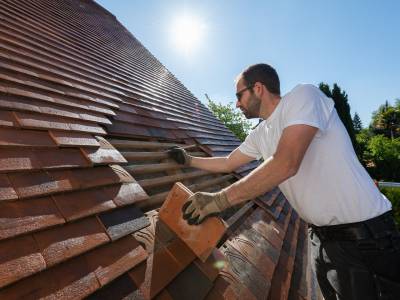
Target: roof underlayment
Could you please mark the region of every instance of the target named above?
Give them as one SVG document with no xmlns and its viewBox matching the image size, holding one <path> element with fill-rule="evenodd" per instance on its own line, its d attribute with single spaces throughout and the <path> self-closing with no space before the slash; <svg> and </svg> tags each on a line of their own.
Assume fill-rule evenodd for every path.
<svg viewBox="0 0 400 300">
<path fill-rule="evenodd" d="M 228 225 L 228 230 L 207 261 L 203 263 L 158 217 L 158 210 L 175 182 L 180 181 L 192 191 L 217 191 L 243 177 L 259 164 L 254 162 L 229 174 L 214 174 L 191 168 L 181 167 L 167 157 L 164 150 L 173 145 L 185 146 L 195 156 L 219 156 L 228 154 L 240 144 L 239 140 L 106 10 L 91 0 L 0 0 L 0 299 L 77 299 L 87 297 L 93 299 L 310 299 L 317 297 L 314 281 L 310 272 L 306 225 L 298 216 L 278 189 L 224 213 L 223 218 Z"/>
</svg>

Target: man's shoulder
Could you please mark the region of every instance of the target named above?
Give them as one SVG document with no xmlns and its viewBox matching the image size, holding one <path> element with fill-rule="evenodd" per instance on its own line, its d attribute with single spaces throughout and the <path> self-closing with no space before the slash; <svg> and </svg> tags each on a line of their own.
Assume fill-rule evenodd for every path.
<svg viewBox="0 0 400 300">
<path fill-rule="evenodd" d="M 283 97 L 284 101 L 286 107 L 294 105 L 296 102 L 299 106 L 305 103 L 315 103 L 321 101 L 326 101 L 325 97 L 327 98 L 319 88 L 312 84 L 301 83 L 297 85 L 287 94 Z"/>
<path fill-rule="evenodd" d="M 320 92 L 319 88 L 312 84 L 306 83 L 300 83 L 302 84 L 298 84 L 287 94 L 290 95 L 304 95 L 318 93 Z"/>
</svg>

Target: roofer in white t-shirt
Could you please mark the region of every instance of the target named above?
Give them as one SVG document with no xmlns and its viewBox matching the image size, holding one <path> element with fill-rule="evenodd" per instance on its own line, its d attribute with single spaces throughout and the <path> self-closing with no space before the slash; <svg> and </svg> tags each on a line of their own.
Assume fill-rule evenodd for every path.
<svg viewBox="0 0 400 300">
<path fill-rule="evenodd" d="M 215 215 L 232 206 L 263 194 L 278 186 L 293 207 L 304 220 L 309 223 L 309 232 L 312 248 L 313 265 L 324 299 L 400 299 L 400 235 L 395 227 L 391 210 L 391 203 L 381 194 L 371 178 L 358 160 L 347 132 L 334 107 L 334 102 L 313 85 L 307 84 L 300 84 L 281 98 L 279 78 L 274 68 L 266 64 L 257 64 L 249 67 L 238 76 L 236 85 L 237 107 L 241 109 L 246 118 L 263 118 L 262 122 L 252 131 L 241 145 L 226 157 L 199 158 L 190 156 L 181 148 L 170 149 L 169 154 L 179 163 L 213 172 L 230 172 L 253 160 L 263 158 L 264 162 L 244 178 L 217 193 L 198 192 L 191 196 L 183 207 L 184 217 L 190 224 L 200 224 L 206 217 Z"/>
</svg>

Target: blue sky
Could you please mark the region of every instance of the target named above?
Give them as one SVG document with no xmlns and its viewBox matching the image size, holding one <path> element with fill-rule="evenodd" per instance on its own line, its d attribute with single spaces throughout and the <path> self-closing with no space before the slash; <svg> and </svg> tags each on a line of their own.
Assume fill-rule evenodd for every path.
<svg viewBox="0 0 400 300">
<path fill-rule="evenodd" d="M 233 101 L 235 92 L 234 79 L 247 65 L 262 62 L 268 63 L 275 67 L 280 77 L 282 94 L 288 93 L 297 83 L 308 83 L 317 84 L 322 81 L 331 85 L 336 83 L 347 92 L 352 111 L 360 115 L 364 126 L 369 124 L 372 112 L 387 100 L 392 103 L 400 96 L 400 1 L 346 1 L 342 0 L 332 1 L 311 0 L 307 1 L 290 1 L 286 0 L 274 1 L 204 1 L 150 0 L 142 1 L 120 0 L 97 0 L 97 2 L 108 10 L 198 98 L 205 104 L 205 92 L 215 101 L 226 103 Z M 191 51 L 185 50 L 174 41 L 175 29 L 174 24 L 184 16 L 196 20 L 201 26 L 201 35 L 197 44 Z"/>
</svg>

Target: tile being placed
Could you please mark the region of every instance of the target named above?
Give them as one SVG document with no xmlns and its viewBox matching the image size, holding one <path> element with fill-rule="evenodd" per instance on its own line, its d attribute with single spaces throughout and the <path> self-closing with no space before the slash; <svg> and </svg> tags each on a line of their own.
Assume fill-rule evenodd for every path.
<svg viewBox="0 0 400 300">
<path fill-rule="evenodd" d="M 220 218 L 214 217 L 209 218 L 199 225 L 188 225 L 185 219 L 183 219 L 181 210 L 183 205 L 192 194 L 193 193 L 180 183 L 176 183 L 171 190 L 161 208 L 159 215 L 160 219 L 176 233 L 202 261 L 205 261 L 211 253 L 225 232 L 226 230 L 226 225 Z"/>
<path fill-rule="evenodd" d="M 0 203 L 0 239 L 2 239 L 10 237 L 55 225 L 64 223 L 65 221 L 54 204 L 53 200 L 49 197 L 30 199 L 28 201 L 4 201 Z"/>
<path fill-rule="evenodd" d="M 34 234 L 35 239 L 45 260 L 48 267 L 65 260 L 78 255 L 107 242 L 110 241 L 104 229 L 95 217 L 76 222 L 66 224 L 66 225 L 57 227 Z"/>
<path fill-rule="evenodd" d="M 5 286 L 15 281 L 40 271 L 46 268 L 46 264 L 32 236 L 24 236 L 19 238 L 0 242 L 0 288 Z"/>
</svg>

